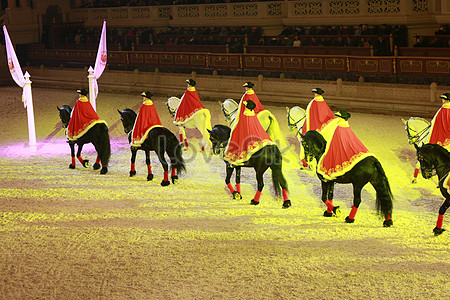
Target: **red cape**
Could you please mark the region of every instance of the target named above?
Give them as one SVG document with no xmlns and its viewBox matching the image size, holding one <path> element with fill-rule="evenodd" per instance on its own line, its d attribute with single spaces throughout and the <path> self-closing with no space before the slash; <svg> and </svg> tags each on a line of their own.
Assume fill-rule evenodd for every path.
<svg viewBox="0 0 450 300">
<path fill-rule="evenodd" d="M 439 110 L 434 117 L 432 121 L 429 136 L 428 143 L 438 144 L 444 147 L 450 146 L 450 103 L 445 103 Z"/>
<path fill-rule="evenodd" d="M 261 111 L 265 110 L 257 96 L 253 90 L 254 89 L 251 89 L 247 91 L 242 97 L 239 104 L 239 111 L 237 117 L 238 118 L 240 118 L 243 114 L 246 108 L 244 102 L 250 100 L 252 100 L 256 105 L 256 107 L 252 110 L 256 113 L 254 114 L 258 114 Z"/>
<path fill-rule="evenodd" d="M 182 97 L 180 104 L 176 112 L 174 123 L 182 124 L 189 120 L 196 112 L 206 108 L 202 104 L 195 88 L 188 88 Z"/>
<path fill-rule="evenodd" d="M 161 122 L 155 106 L 151 100 L 146 100 L 141 106 L 133 128 L 132 135 L 132 139 L 131 146 L 140 146 L 147 138 L 149 131 L 155 127 L 163 127 Z"/>
<path fill-rule="evenodd" d="M 249 159 L 256 152 L 267 145 L 274 144 L 261 125 L 255 113 L 248 110 L 242 116 L 231 132 L 231 136 L 228 144 L 224 152 L 224 159 L 234 165 L 241 165 Z"/>
<path fill-rule="evenodd" d="M 323 176 L 328 180 L 333 180 L 349 171 L 361 160 L 369 156 L 373 156 L 353 132 L 349 126 L 347 121 L 341 120 L 339 124 L 336 128 L 330 140 L 327 144 L 326 150 L 320 159 L 317 168 L 317 172 Z"/>
<path fill-rule="evenodd" d="M 98 123 L 107 123 L 104 121 L 99 119 L 99 118 L 86 96 L 81 96 L 76 102 L 72 111 L 70 120 L 67 128 L 66 135 L 69 140 L 76 140 L 82 136 L 91 128 Z"/>
<path fill-rule="evenodd" d="M 302 134 L 304 134 L 310 130 L 315 130 L 319 132 L 332 120 L 335 118 L 333 113 L 324 100 L 322 96 L 316 96 L 308 105 L 306 112 L 306 119 L 304 124 L 302 128 Z"/>
</svg>

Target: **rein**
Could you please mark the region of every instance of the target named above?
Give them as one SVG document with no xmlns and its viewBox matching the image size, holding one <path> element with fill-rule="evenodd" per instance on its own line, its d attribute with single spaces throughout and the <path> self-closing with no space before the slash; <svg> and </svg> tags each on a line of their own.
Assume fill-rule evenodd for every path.
<svg viewBox="0 0 450 300">
<path fill-rule="evenodd" d="M 293 126 L 297 127 L 297 124 L 302 121 L 302 120 L 306 118 L 306 115 L 304 116 L 294 123 L 291 123 L 291 120 L 294 120 L 291 116 L 290 114 L 291 110 L 289 110 L 288 115 L 288 126 L 291 127 L 295 127 Z M 301 127 L 297 130 L 296 135 L 296 136 L 299 135 L 299 134 L 302 129 L 302 127 Z"/>
<path fill-rule="evenodd" d="M 414 138 L 417 138 L 416 144 L 417 142 L 417 144 L 421 142 L 427 135 L 425 134 L 429 129 L 431 126 L 431 124 L 426 127 L 420 131 L 418 132 L 413 129 L 416 133 L 416 135 L 414 136 L 412 136 L 410 131 L 409 122 L 408 122 L 406 127 L 407 129 L 407 131 L 408 139 L 411 140 Z"/>
</svg>

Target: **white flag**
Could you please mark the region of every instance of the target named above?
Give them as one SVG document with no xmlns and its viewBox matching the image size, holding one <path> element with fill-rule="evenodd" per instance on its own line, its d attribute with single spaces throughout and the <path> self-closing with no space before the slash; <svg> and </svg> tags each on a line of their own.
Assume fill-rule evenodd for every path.
<svg viewBox="0 0 450 300">
<path fill-rule="evenodd" d="M 98 92 L 97 78 L 98 79 L 99 79 L 103 72 L 106 66 L 107 60 L 107 50 L 106 29 L 106 19 L 103 24 L 103 26 L 98 50 L 95 64 L 94 69 L 94 74 L 95 98 L 97 98 Z"/>
<path fill-rule="evenodd" d="M 26 82 L 18 60 L 13 47 L 12 43 L 5 25 L 4 24 L 3 29 L 5 39 L 7 55 L 8 65 L 11 75 L 16 84 L 23 88 L 24 88 Z M 22 96 L 25 108 L 27 105 L 28 93 L 25 93 L 24 89 Z"/>
</svg>

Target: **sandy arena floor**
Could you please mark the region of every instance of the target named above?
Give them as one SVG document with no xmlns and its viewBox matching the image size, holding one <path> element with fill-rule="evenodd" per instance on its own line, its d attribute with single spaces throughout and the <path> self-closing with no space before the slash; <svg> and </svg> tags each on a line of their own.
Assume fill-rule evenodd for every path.
<svg viewBox="0 0 450 300">
<path fill-rule="evenodd" d="M 420 177 L 417 184 L 410 183 L 415 162 L 415 149 L 408 144 L 401 117 L 354 113 L 350 121 L 353 130 L 370 150 L 377 155 L 386 172 L 395 198 L 393 218 L 394 226 L 386 229 L 374 210 L 374 189 L 367 185 L 363 192 L 363 199 L 354 224 L 343 223 L 352 206 L 352 188 L 348 185 L 337 185 L 335 189 L 335 203 L 341 206 L 342 214 L 339 218 L 322 218 L 325 207 L 320 199 L 321 191 L 319 181 L 313 172 L 299 170 L 296 160 L 284 161 L 284 174 L 289 184 L 292 207 L 286 210 L 281 209 L 282 200 L 273 197 L 270 170 L 265 174 L 266 184 L 259 207 L 248 205 L 254 194 L 256 180 L 252 169 L 243 169 L 242 201 L 233 200 L 224 184 L 225 166 L 221 159 L 198 152 L 200 132 L 189 130 L 191 149 L 183 153 L 188 167 L 176 186 L 161 187 L 162 169 L 156 157 L 152 155 L 154 180 L 147 183 L 143 152 L 138 154 L 137 176 L 129 178 L 130 152 L 117 109 L 132 108 L 137 110 L 142 102 L 139 95 L 101 93 L 97 101 L 98 115 L 110 125 L 112 152 L 108 175 L 102 176 L 91 169 L 84 169 L 78 162 L 75 170 L 69 170 L 70 153 L 59 119 L 56 106 L 75 103 L 76 91 L 33 89 L 33 95 L 38 146 L 34 154 L 28 146 L 27 119 L 19 87 L 0 87 L 0 138 L 0 298 L 8 299 L 443 299 L 450 294 L 450 231 L 436 238 L 432 233 L 437 217 L 437 211 L 443 200 L 434 182 Z M 277 118 L 294 151 L 298 149 L 298 141 L 287 129 L 285 107 L 268 107 Z M 164 126 L 176 132 L 162 98 L 156 96 L 154 100 Z M 212 115 L 212 124 L 226 124 L 217 102 L 204 102 Z M 85 146 L 83 157 L 95 161 L 93 146 Z M 450 217 L 446 216 L 443 226 L 449 228 Z"/>
</svg>

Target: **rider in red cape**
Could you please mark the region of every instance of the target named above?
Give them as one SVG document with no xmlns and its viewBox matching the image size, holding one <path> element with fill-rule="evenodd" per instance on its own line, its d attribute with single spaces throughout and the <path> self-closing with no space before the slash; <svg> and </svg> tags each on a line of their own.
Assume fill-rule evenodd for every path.
<svg viewBox="0 0 450 300">
<path fill-rule="evenodd" d="M 179 106 L 176 111 L 174 123 L 177 125 L 181 125 L 191 119 L 196 112 L 206 108 L 202 104 L 199 97 L 195 87 L 196 83 L 193 79 L 186 80 L 187 84 L 187 89 L 183 95 L 180 102 Z"/>
<path fill-rule="evenodd" d="M 430 133 L 429 134 L 426 143 L 438 144 L 438 145 L 442 146 L 448 150 L 450 150 L 450 93 L 445 93 L 440 96 L 442 100 L 442 106 L 435 115 L 431 123 Z"/>
<path fill-rule="evenodd" d="M 327 144 L 325 151 L 318 163 L 317 168 L 317 172 L 323 176 L 327 180 L 333 180 L 349 171 L 361 160 L 369 156 L 374 156 L 369 151 L 352 131 L 347 120 L 350 118 L 351 114 L 343 110 L 341 110 L 334 115 L 339 116 L 339 122 Z"/>
<path fill-rule="evenodd" d="M 236 118 L 234 124 L 236 124 L 241 116 L 243 115 L 245 110 L 245 106 L 244 102 L 251 100 L 256 106 L 253 111 L 256 115 L 260 112 L 264 110 L 265 110 L 258 98 L 253 89 L 254 85 L 252 82 L 245 82 L 243 86 L 246 92 L 245 92 L 240 101 L 238 109 L 238 113 Z"/>
<path fill-rule="evenodd" d="M 243 165 L 255 153 L 265 146 L 268 145 L 274 144 L 260 123 L 254 111 L 257 106 L 252 100 L 250 100 L 243 102 L 246 108 L 231 132 L 229 142 L 224 152 L 224 159 L 234 166 Z"/>
<path fill-rule="evenodd" d="M 302 128 L 302 135 L 303 135 L 310 130 L 315 130 L 321 132 L 329 123 L 335 119 L 334 115 L 322 96 L 324 92 L 322 88 L 315 88 L 311 90 L 315 98 L 308 104 L 306 111 L 306 118 L 304 124 Z M 304 167 L 308 166 L 302 151 L 301 156 L 301 160 Z M 325 139 L 328 141 L 328 136 L 323 134 Z"/>
<path fill-rule="evenodd" d="M 66 135 L 70 141 L 75 141 L 81 137 L 91 128 L 96 124 L 101 123 L 107 123 L 103 120 L 100 120 L 97 114 L 93 108 L 87 97 L 88 92 L 84 88 L 76 91 L 79 95 L 79 99 L 77 100 L 71 113 L 71 117 L 67 128 Z"/>
<path fill-rule="evenodd" d="M 148 134 L 150 130 L 156 127 L 163 127 L 161 122 L 155 106 L 150 98 L 154 95 L 147 91 L 140 94 L 143 98 L 143 103 L 140 108 L 133 128 L 132 135 L 132 139 L 131 146 L 140 147 L 147 138 Z"/>
</svg>

